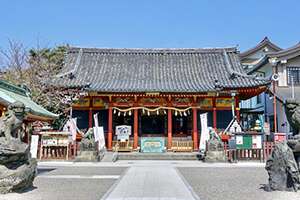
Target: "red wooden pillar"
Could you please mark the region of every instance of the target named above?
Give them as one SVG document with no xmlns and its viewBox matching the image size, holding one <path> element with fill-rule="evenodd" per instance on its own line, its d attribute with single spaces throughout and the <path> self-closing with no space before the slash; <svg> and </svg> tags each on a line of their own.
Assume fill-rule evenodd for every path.
<svg viewBox="0 0 300 200">
<path fill-rule="evenodd" d="M 172 146 L 172 110 L 169 109 L 168 112 L 168 143 L 167 147 L 168 145 L 168 150 L 171 150 Z"/>
<path fill-rule="evenodd" d="M 137 149 L 138 145 L 138 109 L 135 109 L 134 112 L 134 141 L 133 148 L 136 149 Z"/>
<path fill-rule="evenodd" d="M 89 108 L 89 115 L 87 116 L 89 116 L 88 120 L 89 128 L 92 128 L 93 126 L 93 117 L 92 108 Z"/>
<path fill-rule="evenodd" d="M 237 121 L 240 122 L 240 111 L 239 104 L 239 100 L 238 96 L 235 96 L 235 103 L 236 117 Z"/>
<path fill-rule="evenodd" d="M 108 110 L 108 142 L 107 146 L 108 150 L 112 150 L 112 122 L 113 124 L 112 120 L 113 116 L 112 115 L 112 107 L 109 107 Z"/>
<path fill-rule="evenodd" d="M 197 119 L 197 109 L 195 108 L 193 108 L 193 137 L 194 147 L 194 151 L 197 151 L 198 149 L 198 134 Z"/>
<path fill-rule="evenodd" d="M 274 131 L 276 134 L 277 130 L 277 109 L 276 94 L 275 96 L 276 92 L 276 88 L 275 81 L 273 81 L 273 102 L 274 118 Z"/>
<path fill-rule="evenodd" d="M 213 128 L 216 129 L 217 129 L 217 117 L 216 102 L 216 98 L 213 98 Z"/>
</svg>

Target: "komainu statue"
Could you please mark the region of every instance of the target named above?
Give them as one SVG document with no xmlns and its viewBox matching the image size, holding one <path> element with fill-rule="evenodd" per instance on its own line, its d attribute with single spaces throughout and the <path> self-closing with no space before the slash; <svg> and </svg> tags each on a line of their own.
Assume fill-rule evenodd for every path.
<svg viewBox="0 0 300 200">
<path fill-rule="evenodd" d="M 288 145 L 292 150 L 294 154 L 296 162 L 298 163 L 298 169 L 300 166 L 300 101 L 295 99 L 287 99 L 285 105 L 285 109 L 287 118 L 293 130 L 293 137 L 289 139 L 288 139 L 287 143 Z"/>
<path fill-rule="evenodd" d="M 0 193 L 6 193 L 16 191 L 20 191 L 28 188 L 32 186 L 35 177 L 37 172 L 37 164 L 36 160 L 31 158 L 30 150 L 29 146 L 21 141 L 21 138 L 23 134 L 22 126 L 25 115 L 25 105 L 20 102 L 16 102 L 8 106 L 8 111 L 0 119 Z"/>
<path fill-rule="evenodd" d="M 288 191 L 295 191 L 300 190 L 300 170 L 299 172 L 300 155 L 300 102 L 294 99 L 287 99 L 285 105 L 285 109 L 286 115 L 290 125 L 293 129 L 293 136 L 286 141 L 282 142 L 277 142 L 274 147 L 270 156 L 268 159 L 265 167 L 269 175 L 269 182 L 265 189 L 269 191 L 275 190 Z"/>
<path fill-rule="evenodd" d="M 225 162 L 226 160 L 226 158 L 224 150 L 224 145 L 219 136 L 213 129 L 210 129 L 210 138 L 207 142 L 207 149 L 205 157 L 205 162 Z"/>
</svg>

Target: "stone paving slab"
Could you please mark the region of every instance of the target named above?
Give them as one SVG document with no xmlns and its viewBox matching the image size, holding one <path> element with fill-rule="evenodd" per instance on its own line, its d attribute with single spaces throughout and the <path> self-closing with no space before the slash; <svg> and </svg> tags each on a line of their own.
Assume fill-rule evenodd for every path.
<svg viewBox="0 0 300 200">
<path fill-rule="evenodd" d="M 185 178 L 185 179 L 202 200 L 300 200 L 300 192 L 267 192 L 262 189 L 263 184 L 266 184 L 268 180 L 268 176 L 266 170 L 260 167 L 231 167 L 233 168 L 225 167 L 224 168 L 218 167 L 205 168 L 185 167 L 181 167 L 177 169 Z"/>
<path fill-rule="evenodd" d="M 39 174 L 34 181 L 34 187 L 28 190 L 21 193 L 13 193 L 2 195 L 0 193 L 0 200 L 99 200 L 119 178 L 124 172 L 127 169 L 123 167 L 114 168 L 106 167 L 101 167 L 93 165 L 90 167 L 76 166 L 63 167 L 65 166 L 53 166 L 53 163 L 52 166 L 45 166 L 43 167 L 39 166 L 38 170 Z"/>
<path fill-rule="evenodd" d="M 185 183 L 172 165 L 142 165 L 140 166 L 132 166 L 125 174 L 115 187 L 108 194 L 103 197 L 103 199 L 112 200 L 131 200 L 129 199 L 138 200 L 136 199 L 145 200 L 153 200 L 164 199 L 168 200 L 172 199 L 177 200 L 193 200 L 198 198 L 190 189 Z"/>
</svg>

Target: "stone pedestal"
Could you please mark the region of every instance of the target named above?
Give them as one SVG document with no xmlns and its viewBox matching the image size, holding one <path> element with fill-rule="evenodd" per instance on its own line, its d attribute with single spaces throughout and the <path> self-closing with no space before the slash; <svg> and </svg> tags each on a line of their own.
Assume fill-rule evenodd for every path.
<svg viewBox="0 0 300 200">
<path fill-rule="evenodd" d="M 100 159 L 96 151 L 78 151 L 78 155 L 75 160 L 75 162 L 98 162 Z"/>
<path fill-rule="evenodd" d="M 207 151 L 206 154 L 205 158 L 205 162 L 226 162 L 226 157 L 224 151 Z"/>
<path fill-rule="evenodd" d="M 264 188 L 269 191 L 277 190 L 282 191 L 296 191 L 300 189 L 300 176 L 298 167 L 294 157 L 292 149 L 288 146 L 286 142 L 279 142 L 275 144 L 275 145 L 271 154 L 266 163 L 266 169 L 268 173 L 269 177 L 268 185 Z"/>
<path fill-rule="evenodd" d="M 10 192 L 23 190 L 32 186 L 35 177 L 37 173 L 36 168 L 37 170 L 37 163 L 36 159 L 31 158 L 29 146 L 15 138 L 13 138 L 9 141 L 2 137 L 0 140 L 0 193 L 4 194 Z"/>
<path fill-rule="evenodd" d="M 75 162 L 96 162 L 100 161 L 100 157 L 97 150 L 97 144 L 94 139 L 93 137 L 84 137 L 80 143 L 80 148 L 75 159 Z M 94 129 L 90 129 L 87 135 L 87 136 L 92 135 L 92 130 Z"/>
</svg>

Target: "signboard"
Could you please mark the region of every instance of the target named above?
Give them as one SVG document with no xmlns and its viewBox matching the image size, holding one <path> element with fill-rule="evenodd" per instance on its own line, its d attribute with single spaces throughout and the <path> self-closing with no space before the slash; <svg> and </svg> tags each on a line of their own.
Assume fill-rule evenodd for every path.
<svg viewBox="0 0 300 200">
<path fill-rule="evenodd" d="M 232 99 L 230 98 L 217 98 L 216 101 L 216 107 L 231 107 L 232 105 Z"/>
<path fill-rule="evenodd" d="M 141 152 L 148 153 L 160 153 L 165 152 L 165 138 L 161 137 L 145 137 L 141 138 Z"/>
<path fill-rule="evenodd" d="M 252 138 L 252 149 L 261 149 L 262 147 L 262 136 L 260 135 L 253 135 Z"/>
<path fill-rule="evenodd" d="M 212 98 L 202 98 L 204 99 L 200 99 L 199 102 L 199 106 L 202 107 L 213 107 L 213 102 Z"/>
<path fill-rule="evenodd" d="M 277 142 L 281 142 L 286 140 L 286 134 L 284 133 L 274 133 L 274 141 Z"/>
<path fill-rule="evenodd" d="M 93 99 L 92 103 L 93 107 L 105 107 L 105 101 L 104 103 L 103 99 L 99 98 L 93 98 Z"/>
<path fill-rule="evenodd" d="M 119 126 L 116 126 L 116 131 L 117 139 L 121 141 L 124 141 L 129 140 L 129 136 L 131 135 L 131 126 L 123 125 Z"/>
<path fill-rule="evenodd" d="M 90 99 L 88 98 L 82 98 L 78 100 L 73 102 L 72 106 L 77 107 L 89 107 L 90 105 Z"/>
<path fill-rule="evenodd" d="M 200 142 L 199 146 L 199 150 L 201 151 L 205 151 L 206 149 L 206 143 L 209 139 L 210 135 L 209 137 L 209 130 L 207 124 L 207 113 L 202 113 L 204 114 L 200 114 L 201 130 Z"/>
<path fill-rule="evenodd" d="M 270 124 L 268 122 L 264 122 L 264 127 L 263 128 L 265 135 L 270 135 Z"/>
<path fill-rule="evenodd" d="M 67 146 L 69 143 L 69 138 L 68 140 L 69 133 L 67 132 L 41 132 L 41 144 L 44 146 Z"/>
<path fill-rule="evenodd" d="M 32 159 L 33 158 L 37 158 L 38 145 L 39 135 L 32 135 L 31 138 L 30 151 Z"/>
<path fill-rule="evenodd" d="M 242 135 L 237 135 L 235 136 L 236 142 L 236 148 L 239 149 L 261 149 L 262 147 L 262 135 L 255 135 L 246 134 Z"/>
</svg>

